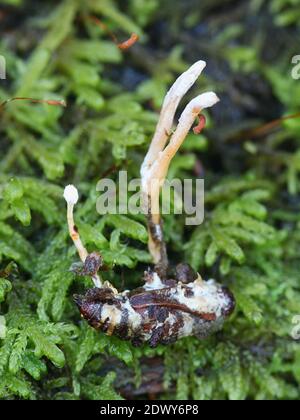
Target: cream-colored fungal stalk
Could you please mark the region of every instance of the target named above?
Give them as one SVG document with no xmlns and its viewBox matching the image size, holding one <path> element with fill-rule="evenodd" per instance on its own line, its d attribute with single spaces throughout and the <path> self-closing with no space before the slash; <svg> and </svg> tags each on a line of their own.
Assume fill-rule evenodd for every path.
<svg viewBox="0 0 300 420">
<path fill-rule="evenodd" d="M 183 97 L 196 81 L 206 66 L 206 62 L 202 61 L 199 61 L 194 64 L 176 80 L 165 97 L 156 129 L 147 154 L 143 163 L 141 171 L 146 173 L 165 146 L 170 135 L 176 111 L 180 102 Z"/>
<path fill-rule="evenodd" d="M 198 61 L 177 79 L 167 94 L 163 104 L 158 124 L 147 154 L 141 168 L 143 206 L 148 216 L 149 241 L 148 246 L 154 262 L 157 266 L 159 271 L 164 275 L 167 268 L 167 257 L 166 248 L 163 239 L 162 226 L 159 208 L 159 201 L 160 191 L 165 181 L 170 164 L 192 127 L 196 119 L 204 109 L 211 107 L 217 103 L 219 99 L 215 93 L 211 92 L 202 94 L 190 101 L 182 113 L 175 131 L 171 134 L 175 113 L 182 98 L 196 81 L 207 64 L 203 61 Z"/>
<path fill-rule="evenodd" d="M 74 185 L 68 185 L 64 191 L 64 197 L 67 203 L 67 217 L 69 232 L 71 238 L 78 252 L 80 259 L 84 264 L 89 254 L 81 240 L 80 236 L 75 224 L 74 217 L 74 206 L 77 204 L 79 197 L 78 191 Z M 93 275 L 93 281 L 96 287 L 102 287 L 102 282 L 98 274 Z"/>
</svg>

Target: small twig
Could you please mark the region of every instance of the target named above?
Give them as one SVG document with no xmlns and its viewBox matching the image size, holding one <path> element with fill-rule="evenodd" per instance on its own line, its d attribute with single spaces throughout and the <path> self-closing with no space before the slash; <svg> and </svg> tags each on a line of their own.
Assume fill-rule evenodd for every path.
<svg viewBox="0 0 300 420">
<path fill-rule="evenodd" d="M 203 115 L 199 115 L 199 118 L 198 125 L 195 127 L 193 129 L 194 134 L 199 135 L 205 127 L 206 125 L 206 117 Z"/>
<path fill-rule="evenodd" d="M 112 40 L 117 46 L 120 50 L 126 50 L 130 48 L 139 40 L 139 36 L 135 33 L 132 33 L 129 39 L 125 40 L 125 41 L 120 43 L 118 39 L 114 33 L 109 29 L 107 25 L 103 23 L 100 19 L 94 16 L 88 16 L 87 18 L 98 26 L 110 36 Z"/>
<path fill-rule="evenodd" d="M 124 50 L 126 50 L 130 48 L 139 40 L 139 36 L 135 33 L 132 33 L 129 39 L 117 45 L 119 49 Z"/>
<path fill-rule="evenodd" d="M 43 100 L 26 97 L 15 97 L 6 100 L 1 103 L 0 104 L 0 110 L 5 107 L 5 106 L 11 102 L 16 101 L 28 101 L 32 103 L 45 104 L 52 106 L 61 106 L 65 107 L 67 106 L 65 101 L 63 100 Z"/>
<path fill-rule="evenodd" d="M 260 126 L 239 132 L 236 136 L 234 136 L 233 140 L 243 140 L 244 138 L 249 139 L 249 137 L 251 138 L 255 138 L 267 135 L 274 130 L 278 129 L 282 123 L 289 120 L 296 119 L 300 118 L 300 114 L 299 112 L 294 114 L 285 116 L 282 117 L 269 122 Z"/>
</svg>

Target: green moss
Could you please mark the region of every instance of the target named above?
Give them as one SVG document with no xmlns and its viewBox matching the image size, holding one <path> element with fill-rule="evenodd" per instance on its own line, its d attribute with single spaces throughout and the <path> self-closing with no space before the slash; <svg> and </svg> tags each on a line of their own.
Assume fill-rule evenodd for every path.
<svg viewBox="0 0 300 420">
<path fill-rule="evenodd" d="M 195 1 L 180 29 L 184 36 L 179 36 L 177 16 L 184 4 L 174 7 L 172 2 L 132 0 L 125 7 L 121 1 L 90 1 L 62 0 L 49 17 L 47 1 L 33 19 L 25 16 L 23 23 L 13 36 L 3 30 L 0 43 L 2 53 L 7 59 L 9 79 L 0 88 L 1 99 L 18 96 L 68 101 L 67 109 L 23 102 L 13 102 L 0 110 L 0 268 L 0 312 L 1 316 L 0 331 L 0 398 L 50 399 L 117 399 L 125 386 L 139 386 L 146 378 L 148 360 L 159 360 L 162 367 L 161 382 L 164 390 L 157 398 L 198 399 L 299 399 L 300 346 L 291 338 L 292 318 L 300 313 L 299 270 L 300 246 L 299 193 L 300 152 L 298 138 L 300 131 L 299 119 L 286 121 L 278 131 L 270 133 L 259 139 L 249 133 L 240 140 L 240 130 L 268 120 L 257 100 L 256 84 L 248 80 L 255 74 L 262 84 L 259 99 L 266 96 L 276 107 L 273 117 L 298 111 L 300 82 L 287 77 L 291 65 L 282 57 L 270 64 L 264 57 L 267 28 L 255 34 L 233 20 L 217 29 L 209 3 L 203 1 L 203 8 Z M 80 318 L 72 300 L 72 294 L 90 286 L 89 279 L 77 279 L 68 269 L 77 259 L 67 233 L 62 195 L 64 184 L 77 183 L 82 193 L 76 216 L 84 240 L 89 250 L 100 250 L 110 271 L 102 275 L 119 287 L 131 288 L 140 285 L 140 278 L 150 261 L 146 246 L 147 238 L 146 222 L 143 217 L 110 215 L 99 218 L 96 211 L 96 184 L 107 171 L 114 180 L 116 174 L 113 168 L 126 169 L 132 178 L 136 177 L 157 120 L 156 112 L 171 82 L 194 58 L 193 49 L 198 59 L 205 55 L 212 64 L 226 66 L 220 79 L 213 70 L 200 82 L 204 88 L 219 91 L 224 103 L 234 91 L 222 118 L 216 113 L 210 120 L 209 129 L 199 138 L 191 134 L 169 171 L 172 177 L 194 177 L 194 169 L 204 166 L 206 174 L 206 218 L 204 224 L 194 229 L 185 227 L 183 217 L 166 216 L 165 229 L 172 263 L 181 262 L 182 257 L 207 278 L 214 277 L 232 290 L 237 298 L 237 309 L 221 333 L 203 342 L 190 337 L 167 347 L 135 349 L 125 342 L 93 332 Z M 282 31 L 298 31 L 293 9 L 299 5 L 294 1 L 263 2 L 254 0 L 244 14 L 266 13 L 269 25 L 289 25 Z M 85 17 L 95 14 L 100 17 L 109 28 L 125 39 L 134 31 L 141 36 L 140 45 L 131 52 L 121 53 L 106 33 Z M 155 32 L 169 18 L 167 30 L 158 48 L 160 53 L 152 49 Z M 189 35 L 190 26 L 197 27 L 201 20 L 210 30 L 199 39 Z M 128 92 L 124 74 L 127 67 L 139 74 Z M 26 12 L 22 1 L 8 1 L 12 16 L 16 10 Z M 238 80 L 248 81 L 247 88 L 236 95 Z M 245 112 L 255 104 L 255 122 Z M 234 2 L 228 1 L 228 7 L 234 8 Z"/>
</svg>

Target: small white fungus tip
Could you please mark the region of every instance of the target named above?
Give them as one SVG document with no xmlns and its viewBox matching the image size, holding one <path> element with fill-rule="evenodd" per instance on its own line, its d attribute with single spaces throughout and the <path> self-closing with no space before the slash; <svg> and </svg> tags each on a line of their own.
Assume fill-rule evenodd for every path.
<svg viewBox="0 0 300 420">
<path fill-rule="evenodd" d="M 79 196 L 77 188 L 73 185 L 70 185 L 66 186 L 64 191 L 64 195 L 63 195 L 65 199 L 68 204 L 74 205 L 78 202 Z"/>
<path fill-rule="evenodd" d="M 206 61 L 202 60 L 200 60 L 196 62 L 189 68 L 192 69 L 197 69 L 198 71 L 202 71 L 206 66 L 207 65 Z"/>
<path fill-rule="evenodd" d="M 219 97 L 213 92 L 207 92 L 200 95 L 196 98 L 196 101 L 198 104 L 202 109 L 211 107 L 213 106 L 220 101 Z"/>
<path fill-rule="evenodd" d="M 175 95 L 179 97 L 183 97 L 186 93 L 196 81 L 206 66 L 206 62 L 202 60 L 200 60 L 195 63 L 177 79 L 171 88 L 167 97 L 171 95 Z"/>
</svg>

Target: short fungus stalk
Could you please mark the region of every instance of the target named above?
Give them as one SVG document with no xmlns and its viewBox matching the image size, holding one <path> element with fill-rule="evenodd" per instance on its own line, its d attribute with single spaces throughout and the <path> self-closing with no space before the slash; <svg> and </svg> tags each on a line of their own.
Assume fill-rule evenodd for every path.
<svg viewBox="0 0 300 420">
<path fill-rule="evenodd" d="M 85 263 L 89 255 L 81 240 L 78 230 L 74 221 L 74 206 L 77 204 L 79 197 L 78 191 L 76 187 L 72 185 L 69 185 L 65 187 L 64 193 L 64 197 L 67 203 L 67 217 L 69 232 L 71 238 L 78 252 L 80 258 L 83 264 Z M 102 282 L 99 276 L 96 272 L 92 277 L 94 283 L 96 287 L 102 287 Z"/>
</svg>

